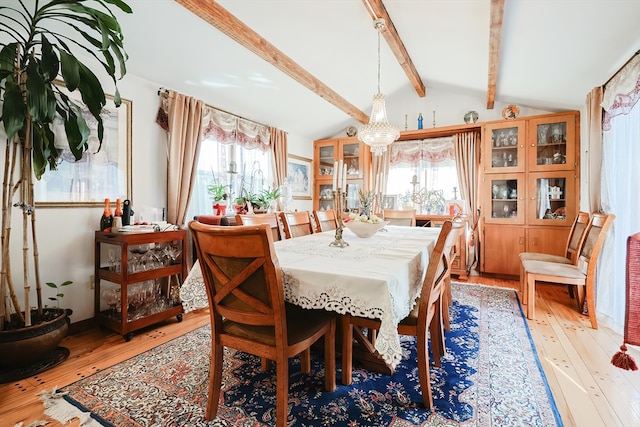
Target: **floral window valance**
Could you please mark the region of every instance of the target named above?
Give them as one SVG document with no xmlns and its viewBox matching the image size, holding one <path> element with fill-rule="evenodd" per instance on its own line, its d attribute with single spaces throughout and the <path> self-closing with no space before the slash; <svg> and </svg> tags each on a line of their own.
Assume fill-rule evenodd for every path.
<svg viewBox="0 0 640 427">
<path fill-rule="evenodd" d="M 637 54 L 623 69 L 617 73 L 606 86 L 603 97 L 603 101 L 601 105 L 605 112 L 603 119 L 603 130 L 608 131 L 611 127 L 611 120 L 615 117 L 619 115 L 628 113 L 640 99 L 640 55 Z"/>
<path fill-rule="evenodd" d="M 213 137 L 222 144 L 238 144 L 247 149 L 258 149 L 264 152 L 269 151 L 270 139 L 270 127 L 250 121 L 226 112 L 209 107 L 206 107 L 203 113 L 203 138 Z"/>
<path fill-rule="evenodd" d="M 415 166 L 419 166 L 421 162 L 427 161 L 431 164 L 436 164 L 449 159 L 455 159 L 455 151 L 453 141 L 454 137 L 445 137 L 441 138 L 434 138 L 422 140 L 416 140 L 396 142 L 391 145 L 390 150 L 390 165 L 395 165 L 401 163 L 406 163 Z"/>
</svg>

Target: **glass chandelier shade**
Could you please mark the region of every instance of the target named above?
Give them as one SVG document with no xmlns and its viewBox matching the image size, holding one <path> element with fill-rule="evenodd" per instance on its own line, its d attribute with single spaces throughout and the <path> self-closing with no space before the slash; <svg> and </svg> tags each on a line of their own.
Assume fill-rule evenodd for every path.
<svg viewBox="0 0 640 427">
<path fill-rule="evenodd" d="M 385 106 L 385 98 L 383 94 L 377 93 L 373 98 L 373 103 L 371 116 L 368 124 L 361 127 L 357 135 L 361 141 L 370 146 L 371 150 L 374 155 L 381 155 L 387 150 L 387 146 L 397 140 L 400 134 L 399 129 L 388 122 Z"/>
<path fill-rule="evenodd" d="M 388 146 L 400 137 L 400 132 L 397 127 L 389 123 L 387 116 L 385 105 L 385 97 L 380 91 L 380 31 L 384 27 L 385 23 L 383 19 L 375 19 L 374 26 L 378 32 L 378 93 L 373 97 L 372 112 L 370 116 L 369 123 L 361 127 L 358 132 L 358 139 L 370 146 L 371 152 L 377 156 L 381 155 L 386 151 Z"/>
</svg>

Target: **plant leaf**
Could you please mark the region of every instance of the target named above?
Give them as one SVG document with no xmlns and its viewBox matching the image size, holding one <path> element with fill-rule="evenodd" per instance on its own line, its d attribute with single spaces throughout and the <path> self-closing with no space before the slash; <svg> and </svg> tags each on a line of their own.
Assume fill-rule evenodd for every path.
<svg viewBox="0 0 640 427">
<path fill-rule="evenodd" d="M 52 80 L 56 78 L 59 70 L 59 62 L 58 57 L 47 39 L 43 33 L 41 36 L 42 43 L 41 48 L 41 71 L 43 79 L 47 82 L 51 82 Z"/>
<path fill-rule="evenodd" d="M 5 87 L 2 110 L 2 119 L 8 139 L 10 139 L 20 130 L 24 127 L 26 118 L 26 107 L 19 86 L 13 82 L 7 81 Z"/>
<path fill-rule="evenodd" d="M 68 90 L 72 92 L 77 89 L 80 81 L 80 76 L 78 62 L 76 58 L 70 55 L 64 51 L 60 51 L 61 69 L 61 73 L 66 86 Z"/>
</svg>

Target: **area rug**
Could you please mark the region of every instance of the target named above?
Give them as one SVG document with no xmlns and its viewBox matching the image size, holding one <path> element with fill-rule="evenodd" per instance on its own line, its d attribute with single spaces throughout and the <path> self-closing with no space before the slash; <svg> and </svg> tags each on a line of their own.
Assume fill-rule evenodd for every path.
<svg viewBox="0 0 640 427">
<path fill-rule="evenodd" d="M 301 374 L 298 358 L 290 360 L 289 408 L 288 426 L 479 426 L 562 426 L 561 421 L 539 361 L 516 293 L 512 290 L 468 284 L 453 283 L 454 304 L 451 311 L 451 332 L 446 334 L 447 355 L 442 359 L 442 366 L 430 369 L 435 410 L 422 408 L 414 339 L 403 336 L 404 358 L 391 377 L 354 368 L 352 386 L 340 385 L 341 368 L 338 362 L 338 386 L 334 392 L 323 392 L 323 363 L 321 354 L 313 356 L 311 374 Z M 90 413 L 94 425 L 111 426 L 266 426 L 275 424 L 275 366 L 271 371 L 261 372 L 259 358 L 240 352 L 225 349 L 223 387 L 217 420 L 204 421 L 210 348 L 210 327 L 204 326 L 119 364 L 43 396 L 47 414 L 64 423 L 82 411 Z"/>
</svg>

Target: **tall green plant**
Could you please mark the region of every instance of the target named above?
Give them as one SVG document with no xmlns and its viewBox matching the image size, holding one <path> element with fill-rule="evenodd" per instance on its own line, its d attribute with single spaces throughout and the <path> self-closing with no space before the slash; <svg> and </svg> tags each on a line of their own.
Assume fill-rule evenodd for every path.
<svg viewBox="0 0 640 427">
<path fill-rule="evenodd" d="M 31 290 L 28 257 L 29 247 L 28 228 L 31 232 L 38 313 L 42 313 L 42 300 L 39 274 L 33 191 L 33 177 L 40 179 L 47 170 L 55 170 L 62 150 L 55 149 L 55 136 L 50 126 L 57 114 L 62 118 L 69 150 L 78 161 L 88 148 L 89 127 L 81 113 L 81 108 L 53 82 L 60 77 L 69 92 L 79 92 L 83 103 L 97 123 L 97 135 L 101 145 L 104 132 L 103 122 L 100 114 L 107 101 L 102 86 L 92 70 L 79 59 L 78 54 L 95 59 L 104 69 L 116 86 L 114 100 L 116 107 L 121 104 L 116 82 L 126 74 L 125 62 L 128 58 L 123 46 L 123 35 L 119 24 L 111 9 L 115 8 L 130 14 L 132 9 L 122 0 L 13 0 L 0 2 L 0 98 L 3 105 L 0 119 L 7 137 L 3 175 L 0 295 L 0 331 L 10 318 L 10 304 L 26 327 L 31 325 L 29 295 Z M 15 293 L 11 271 L 10 245 L 11 237 L 11 212 L 14 206 L 22 210 L 24 309 L 24 314 Z"/>
</svg>

